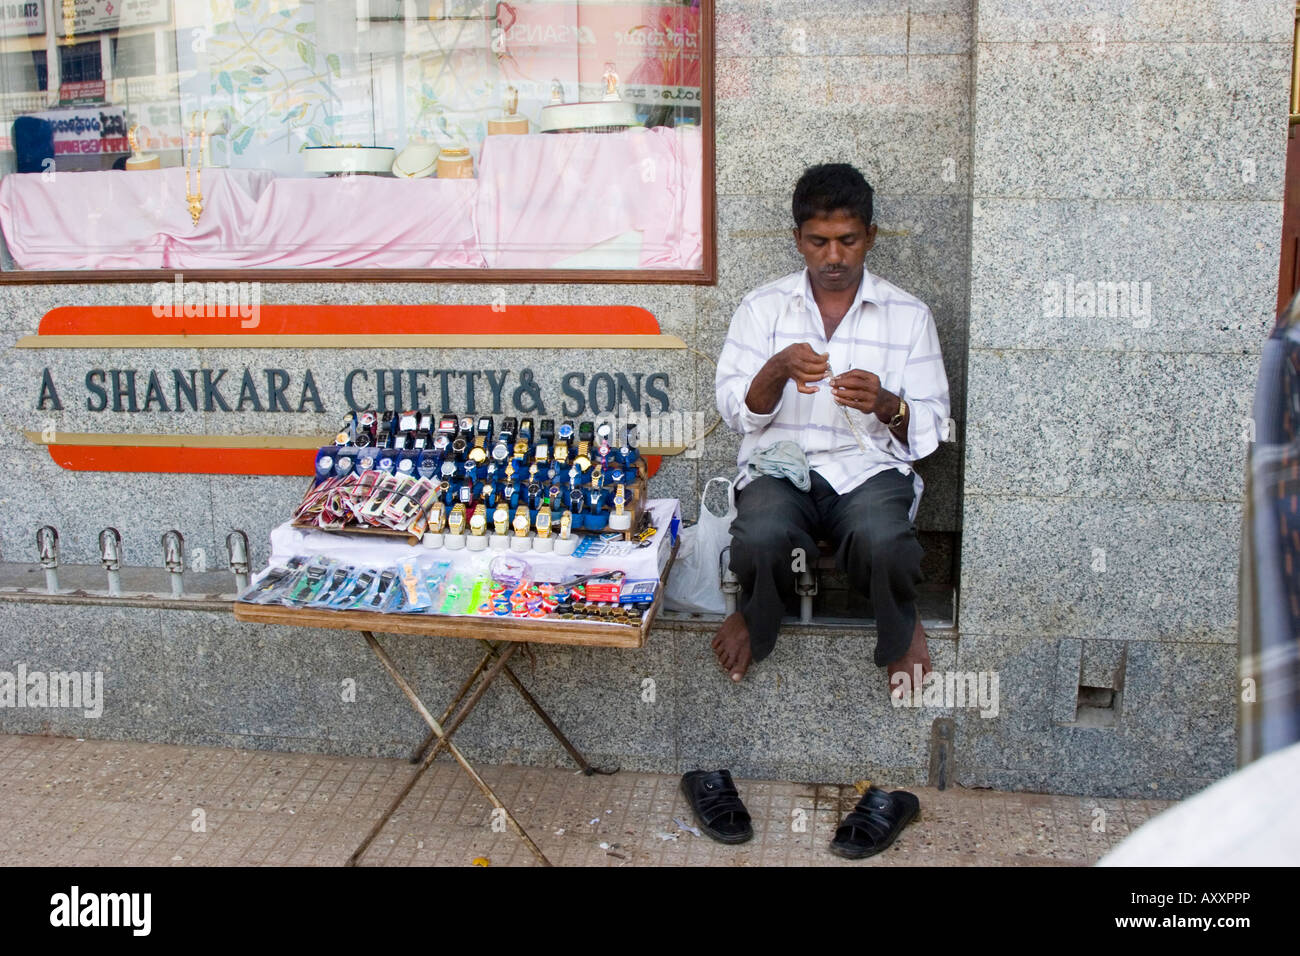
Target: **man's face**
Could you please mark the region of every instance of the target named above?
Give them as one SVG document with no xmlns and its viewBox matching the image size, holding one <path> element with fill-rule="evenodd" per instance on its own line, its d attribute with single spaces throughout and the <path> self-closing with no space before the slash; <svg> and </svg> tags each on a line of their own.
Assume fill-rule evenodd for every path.
<svg viewBox="0 0 1300 956">
<path fill-rule="evenodd" d="M 793 230 L 796 243 L 808 266 L 811 280 L 815 288 L 827 291 L 840 291 L 857 288 L 863 274 L 865 254 L 872 248 L 876 235 L 876 224 L 866 226 L 858 216 L 844 209 L 827 214 L 817 214 Z"/>
</svg>

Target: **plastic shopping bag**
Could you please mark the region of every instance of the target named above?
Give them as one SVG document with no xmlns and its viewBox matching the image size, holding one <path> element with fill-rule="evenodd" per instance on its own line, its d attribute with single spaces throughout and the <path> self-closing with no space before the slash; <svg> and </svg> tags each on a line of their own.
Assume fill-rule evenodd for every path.
<svg viewBox="0 0 1300 956">
<path fill-rule="evenodd" d="M 720 554 L 731 542 L 730 526 L 736 514 L 734 484 L 728 478 L 716 477 L 708 481 L 701 496 L 699 521 L 694 525 L 683 529 L 677 557 L 668 579 L 664 594 L 665 608 L 674 611 L 696 613 L 723 614 L 725 607 L 720 578 Z M 715 515 L 707 505 L 708 489 L 715 482 L 725 483 L 727 490 L 727 509 L 722 515 Z"/>
</svg>

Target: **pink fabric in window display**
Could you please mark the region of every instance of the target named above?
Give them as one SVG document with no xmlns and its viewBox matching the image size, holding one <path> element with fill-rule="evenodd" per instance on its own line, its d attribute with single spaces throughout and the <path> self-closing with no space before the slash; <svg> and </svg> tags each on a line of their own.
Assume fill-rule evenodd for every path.
<svg viewBox="0 0 1300 956">
<path fill-rule="evenodd" d="M 643 266 L 699 268 L 701 247 L 700 151 L 691 146 L 702 141 L 688 132 L 658 127 L 650 130 L 603 134 L 586 133 L 488 137 L 483 146 L 477 214 L 480 246 L 489 268 L 546 268 L 561 260 L 634 229 L 645 236 L 640 260 Z"/>
<path fill-rule="evenodd" d="M 204 210 L 197 226 L 192 223 L 185 202 L 185 170 L 180 167 L 154 171 L 57 173 L 52 182 L 37 174 L 12 174 L 0 181 L 0 224 L 16 264 L 23 269 L 289 267 L 483 268 L 471 220 L 478 185 L 472 180 L 402 180 L 367 177 L 299 179 L 277 178 L 270 171 L 205 169 L 202 176 Z"/>
<path fill-rule="evenodd" d="M 0 225 L 10 252 L 19 268 L 48 270 L 160 268 L 168 265 L 167 257 L 175 236 L 185 235 L 193 246 L 214 250 L 239 240 L 247 213 L 275 176 L 268 170 L 203 170 L 202 182 L 206 210 L 197 227 L 193 225 L 185 203 L 185 170 L 179 167 L 153 171 L 108 171 L 11 174 L 0 180 Z"/>
<path fill-rule="evenodd" d="M 475 180 L 397 179 L 357 175 L 346 178 L 276 178 L 242 220 L 240 233 L 233 242 L 215 250 L 178 236 L 171 245 L 168 266 L 178 268 L 233 266 L 290 268 L 311 267 L 484 268 L 474 233 L 472 214 L 478 186 Z"/>
</svg>

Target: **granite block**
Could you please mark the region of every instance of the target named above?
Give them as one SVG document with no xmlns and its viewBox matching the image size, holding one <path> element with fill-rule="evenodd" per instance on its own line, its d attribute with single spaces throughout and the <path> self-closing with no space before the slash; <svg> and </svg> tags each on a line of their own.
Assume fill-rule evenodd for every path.
<svg viewBox="0 0 1300 956">
<path fill-rule="evenodd" d="M 1101 0 L 1084 4 L 1061 4 L 1046 0 L 980 0 L 976 25 L 980 42 L 1072 42 L 1102 45 L 1121 42 L 1251 42 L 1290 43 L 1293 38 L 1293 5 L 1285 0 Z"/>
<path fill-rule="evenodd" d="M 975 98 L 975 198 L 1000 197 L 1055 199 L 1086 198 L 1248 200 L 1277 200 L 1282 197 L 1285 137 L 1290 49 L 1280 44 L 1122 43 L 1098 50 L 1089 45 L 997 44 L 982 46 Z M 1206 150 L 1206 141 L 1224 144 L 1222 149 Z"/>
<path fill-rule="evenodd" d="M 902 786 L 922 782 L 928 777 L 930 727 L 935 717 L 952 715 L 950 708 L 893 708 L 884 671 L 871 663 L 874 636 L 858 631 L 839 635 L 787 626 L 770 658 L 753 666 L 743 683 L 733 685 L 719 669 L 706 633 L 682 632 L 678 639 L 678 667 L 683 696 L 680 725 L 680 770 L 723 765 L 741 777 L 851 781 L 866 777 Z M 929 644 L 936 669 L 951 668 L 956 658 L 953 642 L 932 636 Z"/>
<path fill-rule="evenodd" d="M 81 707 L 0 707 L 0 732 L 122 739 L 150 733 L 162 735 L 174 720 L 175 708 L 170 682 L 157 679 L 160 671 L 166 674 L 165 651 L 161 646 L 160 611 L 144 608 L 114 608 L 14 603 L 0 603 L 0 669 L 16 675 L 21 664 L 29 675 L 76 672 L 97 675 L 102 713 L 88 717 L 85 697 Z"/>
<path fill-rule="evenodd" d="M 1158 756 L 1159 766 L 1164 772 L 1214 778 L 1225 776 L 1236 768 L 1236 721 L 1241 689 L 1237 667 L 1237 653 L 1235 647 L 1212 644 L 1169 644 L 1147 641 L 1129 642 L 1124 677 L 1124 728 Z"/>
<path fill-rule="evenodd" d="M 1126 666 L 1126 644 L 1118 642 L 1089 640 L 1082 642 L 1080 667 L 1078 681 L 1083 686 L 1121 690 L 1125 685 L 1124 681 Z"/>
<path fill-rule="evenodd" d="M 1071 200 L 979 199 L 973 206 L 970 342 L 976 348 L 1060 348 L 1121 349 L 1125 351 L 1254 352 L 1272 327 L 1276 305 L 1281 209 L 1276 202 L 1157 201 L 1113 202 Z"/>
<path fill-rule="evenodd" d="M 767 57 L 790 53 L 814 55 L 853 56 L 903 54 L 907 52 L 908 16 L 895 5 L 874 0 L 864 3 L 847 0 L 824 0 L 814 8 L 781 0 L 741 0 L 719 4 L 715 17 L 716 48 L 718 57 L 749 56 Z"/>
<path fill-rule="evenodd" d="M 326 717 L 327 700 L 334 690 L 330 676 L 315 665 L 316 650 L 325 634 L 308 629 L 282 628 L 239 622 L 227 613 L 159 610 L 166 683 L 170 685 L 174 727 L 187 732 L 311 738 L 320 736 Z"/>
<path fill-rule="evenodd" d="M 1187 792 L 1203 785 L 1203 781 L 1231 772 L 1233 747 L 1232 678 L 1235 672 L 1232 648 L 1210 645 L 1170 645 L 1139 641 L 1129 643 L 1130 655 L 1145 662 L 1136 685 L 1131 680 L 1125 692 L 1124 712 L 1115 727 L 1052 724 L 1060 715 L 1050 701 L 1044 701 L 1034 685 L 1055 655 L 1059 692 L 1068 673 L 1077 674 L 1078 643 L 1031 636 L 996 637 L 963 633 L 958 666 L 964 670 L 996 669 L 1000 675 L 1000 718 L 983 721 L 968 711 L 959 716 L 958 737 L 960 779 L 1016 779 L 1015 789 L 1139 796 L 1155 791 Z M 1203 693 L 1185 694 L 1189 681 L 1204 689 Z"/>
<path fill-rule="evenodd" d="M 1052 721 L 1056 723 L 1074 723 L 1076 716 L 1081 667 L 1082 641 L 1075 639 L 1063 639 L 1057 642 L 1058 655 L 1056 677 L 1050 704 Z"/>
<path fill-rule="evenodd" d="M 965 196 L 963 161 L 970 149 L 970 119 L 962 101 L 932 105 L 879 105 L 868 102 L 857 103 L 838 95 L 831 107 L 819 110 L 804 109 L 802 104 L 765 103 L 761 111 L 742 102 L 738 108 L 719 113 L 717 128 L 717 186 L 719 195 L 781 193 L 789 191 L 807 166 L 825 162 L 849 162 L 857 166 L 874 186 L 885 194 Z M 960 65 L 968 61 L 963 57 L 940 57 Z M 879 91 L 866 77 L 867 89 Z"/>
<path fill-rule="evenodd" d="M 1147 501 L 990 497 L 967 494 L 964 501 L 960 622 L 964 632 L 994 635 L 1051 634 L 1064 637 L 1168 642 L 1235 643 L 1237 627 L 1237 565 L 1241 511 L 1239 504 L 1198 501 Z"/>
<path fill-rule="evenodd" d="M 1056 496 L 1134 499 L 1191 498 L 1199 501 L 1238 502 L 1242 493 L 1249 420 L 1259 359 L 1249 354 L 1071 352 L 979 349 L 971 354 L 965 479 L 967 494 Z M 1132 415 L 1116 414 L 1116 409 L 1134 409 Z"/>
</svg>

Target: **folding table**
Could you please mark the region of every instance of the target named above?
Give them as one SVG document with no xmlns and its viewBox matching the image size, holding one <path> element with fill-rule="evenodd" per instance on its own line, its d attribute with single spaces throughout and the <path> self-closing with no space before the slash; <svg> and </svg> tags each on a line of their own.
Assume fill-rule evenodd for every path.
<svg viewBox="0 0 1300 956">
<path fill-rule="evenodd" d="M 451 738 L 482 699 L 488 687 L 503 674 L 586 775 L 609 772 L 595 769 L 566 737 L 524 685 L 508 662 L 521 647 L 529 643 L 632 648 L 642 647 L 662 601 L 664 586 L 678 550 L 675 540 L 660 575 L 661 586 L 652 605 L 637 624 L 615 624 L 584 620 L 560 620 L 505 617 L 391 614 L 363 611 L 333 611 L 235 602 L 234 615 L 239 621 L 358 631 L 392 679 L 431 731 L 410 759 L 419 766 L 352 855 L 347 865 L 354 867 L 442 749 L 451 755 L 494 807 L 502 811 L 509 826 L 544 866 L 552 864 Z M 441 716 L 436 719 L 375 637 L 375 632 L 476 639 L 486 650 Z"/>
</svg>

